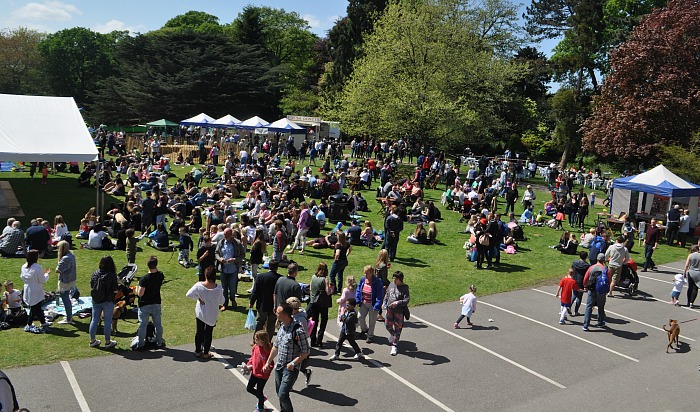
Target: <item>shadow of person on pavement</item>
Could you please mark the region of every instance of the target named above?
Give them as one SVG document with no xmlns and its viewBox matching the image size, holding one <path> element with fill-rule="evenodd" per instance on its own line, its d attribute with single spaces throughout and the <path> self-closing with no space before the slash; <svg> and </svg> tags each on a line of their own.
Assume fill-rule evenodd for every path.
<svg viewBox="0 0 700 412">
<path fill-rule="evenodd" d="M 424 365 L 433 366 L 451 362 L 450 359 L 444 356 L 426 352 L 418 350 L 417 345 L 413 342 L 404 340 L 400 340 L 398 345 L 399 353 L 412 358 L 421 359 L 427 361 L 422 364 Z"/>
<path fill-rule="evenodd" d="M 333 392 L 322 388 L 318 385 L 311 385 L 295 392 L 306 397 L 335 406 L 343 406 L 348 407 L 357 405 L 358 400 L 339 392 Z"/>
</svg>

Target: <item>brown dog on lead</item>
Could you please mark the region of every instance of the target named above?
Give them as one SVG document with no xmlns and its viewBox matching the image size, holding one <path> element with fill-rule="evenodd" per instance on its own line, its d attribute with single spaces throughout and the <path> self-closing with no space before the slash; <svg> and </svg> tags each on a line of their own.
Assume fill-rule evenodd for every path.
<svg viewBox="0 0 700 412">
<path fill-rule="evenodd" d="M 663 329 L 667 332 L 669 341 L 666 350 L 667 354 L 675 341 L 676 346 L 676 350 L 680 349 L 679 343 L 680 327 L 677 320 L 669 319 L 669 325 L 670 329 L 666 329 L 666 325 L 663 325 Z"/>
</svg>

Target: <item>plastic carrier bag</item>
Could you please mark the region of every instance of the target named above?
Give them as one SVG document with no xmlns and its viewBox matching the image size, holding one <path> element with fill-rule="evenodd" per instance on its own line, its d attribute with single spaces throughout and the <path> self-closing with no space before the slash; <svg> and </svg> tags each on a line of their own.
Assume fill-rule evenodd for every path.
<svg viewBox="0 0 700 412">
<path fill-rule="evenodd" d="M 252 308 L 249 308 L 244 328 L 250 330 L 255 330 L 256 324 L 256 317 L 254 312 Z"/>
</svg>

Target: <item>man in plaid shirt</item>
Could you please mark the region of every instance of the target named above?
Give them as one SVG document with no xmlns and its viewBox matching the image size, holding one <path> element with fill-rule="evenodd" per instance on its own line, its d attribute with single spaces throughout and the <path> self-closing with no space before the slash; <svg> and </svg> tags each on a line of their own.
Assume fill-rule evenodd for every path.
<svg viewBox="0 0 700 412">
<path fill-rule="evenodd" d="M 292 319 L 293 308 L 284 302 L 276 310 L 277 318 L 281 324 L 277 333 L 277 337 L 267 362 L 263 370 L 267 372 L 272 368 L 271 363 L 277 355 L 277 363 L 275 369 L 275 384 L 280 404 L 281 412 L 292 412 L 293 408 L 289 394 L 298 376 L 302 361 L 308 357 L 310 352 L 308 337 L 302 325 Z"/>
<path fill-rule="evenodd" d="M 20 228 L 20 222 L 15 220 L 12 224 L 12 228 L 0 236 L 0 254 L 5 257 L 17 257 L 24 256 L 24 254 L 18 256 L 17 252 L 21 246 L 22 251 L 26 251 L 26 247 L 23 232 Z"/>
</svg>

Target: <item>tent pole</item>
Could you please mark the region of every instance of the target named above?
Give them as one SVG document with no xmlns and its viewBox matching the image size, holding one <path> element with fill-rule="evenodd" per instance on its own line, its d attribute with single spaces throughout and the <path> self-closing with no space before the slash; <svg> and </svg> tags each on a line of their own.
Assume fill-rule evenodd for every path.
<svg viewBox="0 0 700 412">
<path fill-rule="evenodd" d="M 100 190 L 100 180 L 101 176 L 100 171 L 100 164 L 99 157 L 96 164 L 96 181 L 95 185 L 96 189 L 96 204 L 95 208 L 97 216 L 101 216 L 99 200 L 100 200 L 99 196 Z"/>
</svg>

